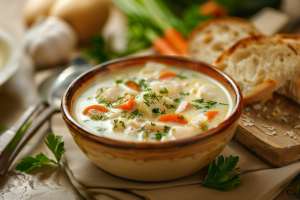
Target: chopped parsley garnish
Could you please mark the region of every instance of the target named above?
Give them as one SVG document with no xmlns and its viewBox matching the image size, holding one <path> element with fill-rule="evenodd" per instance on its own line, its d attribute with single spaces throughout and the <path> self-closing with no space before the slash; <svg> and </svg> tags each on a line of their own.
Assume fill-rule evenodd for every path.
<svg viewBox="0 0 300 200">
<path fill-rule="evenodd" d="M 22 158 L 21 162 L 14 168 L 17 170 L 23 172 L 27 172 L 40 165 L 41 164 L 49 163 L 53 163 L 60 166 L 60 162 L 62 154 L 67 150 L 64 147 L 64 142 L 61 142 L 61 140 L 62 136 L 56 136 L 52 134 L 50 134 L 47 136 L 47 140 L 45 142 L 47 146 L 55 156 L 57 162 L 53 161 L 55 160 L 50 159 L 42 153 L 38 154 L 35 158 L 30 156 Z"/>
<path fill-rule="evenodd" d="M 104 97 L 105 96 L 101 96 L 98 102 L 98 104 L 105 103 L 107 103 Z"/>
<path fill-rule="evenodd" d="M 182 99 L 186 96 L 190 94 L 189 92 L 185 93 L 182 91 L 181 90 L 180 95 L 182 97 L 178 98 L 175 98 L 174 101 L 176 103 L 180 103 Z"/>
<path fill-rule="evenodd" d="M 159 91 L 161 94 L 168 94 L 169 92 L 164 86 L 164 89 Z"/>
<path fill-rule="evenodd" d="M 123 83 L 123 79 L 118 79 L 120 80 L 114 79 L 116 84 L 117 85 Z"/>
<path fill-rule="evenodd" d="M 145 99 L 144 103 L 149 107 L 150 107 L 150 103 L 148 99 L 149 97 L 149 93 L 145 93 L 143 96 L 144 101 Z"/>
<path fill-rule="evenodd" d="M 155 138 L 152 139 L 161 140 L 162 137 L 166 135 L 165 133 L 158 131 L 157 132 L 155 135 Z"/>
<path fill-rule="evenodd" d="M 175 98 L 174 101 L 176 103 L 180 103 L 181 102 L 181 98 Z"/>
<path fill-rule="evenodd" d="M 230 179 L 229 173 L 239 169 L 240 168 L 235 168 L 239 160 L 239 156 L 232 156 L 226 157 L 226 160 L 222 155 L 218 157 L 217 165 L 214 159 L 210 166 L 207 174 L 204 180 L 201 185 L 207 187 L 213 188 L 221 190 L 226 191 L 232 190 L 235 186 L 237 184 L 241 183 L 242 181 L 239 177 L 239 175 L 236 175 L 231 178 Z"/>
<path fill-rule="evenodd" d="M 199 98 L 201 99 L 192 100 L 192 102 L 200 103 L 204 103 L 204 99 L 203 98 Z"/>
<path fill-rule="evenodd" d="M 165 100 L 163 105 L 167 107 L 167 109 L 176 109 L 177 105 L 178 104 L 173 103 L 175 104 L 167 104 Z"/>
<path fill-rule="evenodd" d="M 117 128 L 118 126 L 117 125 L 118 119 L 115 119 L 114 121 L 114 125 L 113 130 Z"/>
<path fill-rule="evenodd" d="M 141 91 L 144 91 L 148 86 L 145 79 L 140 79 L 138 83 L 137 83 L 140 87 Z"/>
<path fill-rule="evenodd" d="M 152 89 L 150 88 L 146 88 L 145 91 L 152 91 Z"/>
<path fill-rule="evenodd" d="M 87 119 L 88 120 L 84 120 L 84 122 L 91 121 Z"/>
<path fill-rule="evenodd" d="M 164 132 L 168 132 L 169 131 L 171 127 L 167 126 L 164 126 Z"/>
<path fill-rule="evenodd" d="M 160 113 L 159 108 L 153 108 L 152 111 L 152 113 Z"/>
<path fill-rule="evenodd" d="M 126 114 L 128 113 L 125 111 L 124 110 L 121 114 L 122 119 L 123 118 L 126 118 L 128 116 Z"/>
<path fill-rule="evenodd" d="M 109 102 L 104 105 L 107 107 L 113 107 L 113 106 L 112 102 Z"/>
<path fill-rule="evenodd" d="M 183 115 L 179 115 L 181 116 L 177 116 L 177 117 L 179 120 L 183 120 L 184 119 Z"/>
<path fill-rule="evenodd" d="M 180 74 L 177 76 L 177 77 L 181 79 L 187 79 L 187 77 Z"/>
<path fill-rule="evenodd" d="M 128 119 L 133 119 L 137 117 L 142 117 L 144 116 L 140 113 L 139 113 L 137 109 L 133 109 L 135 110 L 131 113 L 130 114 L 128 117 Z"/>
<path fill-rule="evenodd" d="M 196 109 L 210 109 L 214 107 L 214 106 L 218 104 L 223 105 L 229 105 L 227 104 L 221 103 L 214 101 L 210 100 L 206 100 L 206 101 L 202 98 L 194 100 L 191 101 L 194 102 L 201 104 L 200 105 L 194 104 L 192 105 L 196 107 Z"/>
<path fill-rule="evenodd" d="M 95 114 L 96 115 L 91 115 L 91 119 L 93 119 L 97 121 L 102 120 L 100 121 L 104 121 L 108 119 L 108 117 L 106 117 L 100 116 L 99 118 L 99 116 Z"/>
<path fill-rule="evenodd" d="M 203 132 L 207 130 L 207 126 L 205 126 L 201 127 L 201 128 Z"/>
<path fill-rule="evenodd" d="M 123 121 L 119 121 L 119 123 L 121 123 L 124 128 L 126 128 L 124 122 Z"/>
<path fill-rule="evenodd" d="M 150 123 L 152 124 L 150 125 L 155 126 L 155 123 L 153 122 Z"/>
<path fill-rule="evenodd" d="M 166 113 L 164 109 L 161 113 L 161 115 L 165 115 Z"/>
<path fill-rule="evenodd" d="M 95 127 L 97 128 L 97 132 L 98 130 L 102 135 L 106 129 L 107 128 L 99 127 Z"/>
<path fill-rule="evenodd" d="M 191 104 L 197 109 L 202 109 L 202 107 L 196 104 Z"/>
</svg>

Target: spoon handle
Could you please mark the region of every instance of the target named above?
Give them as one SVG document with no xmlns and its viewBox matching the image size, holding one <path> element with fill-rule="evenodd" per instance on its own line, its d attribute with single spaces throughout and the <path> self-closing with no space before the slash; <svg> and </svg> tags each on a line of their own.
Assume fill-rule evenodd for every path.
<svg viewBox="0 0 300 200">
<path fill-rule="evenodd" d="M 37 109 L 44 101 L 40 99 L 40 100 L 33 105 L 28 108 L 18 120 L 14 123 L 12 127 L 11 127 L 5 131 L 0 135 L 0 159 L 2 155 L 2 153 L 8 146 L 14 138 L 19 130 L 20 130 L 32 115 Z"/>
<path fill-rule="evenodd" d="M 10 166 L 20 151 L 28 141 L 33 135 L 53 113 L 58 112 L 60 112 L 60 110 L 56 108 L 52 107 L 48 107 L 42 111 L 29 127 L 15 147 L 11 152 L 5 151 L 1 154 L 3 154 L 1 158 L 0 159 L 0 184 L 3 179 Z"/>
</svg>

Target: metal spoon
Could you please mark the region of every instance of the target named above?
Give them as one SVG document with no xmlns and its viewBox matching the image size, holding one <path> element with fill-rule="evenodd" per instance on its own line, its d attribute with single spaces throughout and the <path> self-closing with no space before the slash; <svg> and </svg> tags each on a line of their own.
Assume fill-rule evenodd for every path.
<svg viewBox="0 0 300 200">
<path fill-rule="evenodd" d="M 60 112 L 60 107 L 61 99 L 64 93 L 67 89 L 70 84 L 74 81 L 74 79 L 87 70 L 92 67 L 83 59 L 78 57 L 71 61 L 71 66 L 64 70 L 58 77 L 55 73 L 49 77 L 40 85 L 38 89 L 39 93 L 42 97 L 42 99 L 46 100 L 49 106 L 42 111 L 39 116 L 35 119 L 31 125 L 11 152 L 4 151 L 1 155 L 0 162 L 0 182 L 2 181 L 5 175 L 11 164 L 20 151 L 32 136 L 51 115 L 56 112 Z"/>
</svg>

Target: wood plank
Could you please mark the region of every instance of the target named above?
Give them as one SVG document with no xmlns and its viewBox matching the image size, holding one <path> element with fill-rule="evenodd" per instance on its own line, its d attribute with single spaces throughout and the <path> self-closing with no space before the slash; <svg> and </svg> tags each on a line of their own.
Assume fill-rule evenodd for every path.
<svg viewBox="0 0 300 200">
<path fill-rule="evenodd" d="M 244 106 L 243 111 L 244 118 L 249 118 L 253 119 L 253 126 L 247 126 L 247 121 L 245 124 L 245 120 L 241 119 L 234 138 L 243 144 L 270 165 L 277 167 L 284 166 L 294 162 L 300 159 L 300 129 L 295 128 L 295 126 L 300 124 L 300 105 L 292 101 L 281 95 L 275 94 L 273 99 L 264 104 L 258 103 L 251 105 Z M 273 132 L 262 126 L 275 127 L 276 135 L 267 135 Z M 285 132 L 293 130 L 293 137 L 291 137 Z"/>
</svg>

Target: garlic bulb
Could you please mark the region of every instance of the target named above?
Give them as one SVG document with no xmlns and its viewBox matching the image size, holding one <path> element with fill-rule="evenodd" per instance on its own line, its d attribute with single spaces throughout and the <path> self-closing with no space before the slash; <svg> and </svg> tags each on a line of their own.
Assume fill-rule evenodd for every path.
<svg viewBox="0 0 300 200">
<path fill-rule="evenodd" d="M 29 29 L 25 37 L 25 44 L 27 52 L 31 55 L 35 62 L 36 66 L 40 67 L 44 67 L 53 66 L 67 60 L 70 54 L 74 48 L 77 42 L 77 36 L 75 31 L 65 22 L 59 18 L 55 17 L 49 17 L 44 20 L 36 23 Z"/>
</svg>

